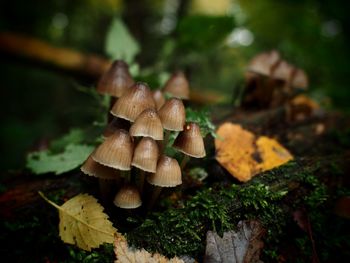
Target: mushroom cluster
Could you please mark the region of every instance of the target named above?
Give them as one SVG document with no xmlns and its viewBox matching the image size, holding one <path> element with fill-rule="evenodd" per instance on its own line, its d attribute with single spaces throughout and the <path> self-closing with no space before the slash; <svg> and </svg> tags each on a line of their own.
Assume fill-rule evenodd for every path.
<svg viewBox="0 0 350 263">
<path fill-rule="evenodd" d="M 268 52 L 264 52 L 257 55 L 251 60 L 248 66 L 245 78 L 246 78 L 246 85 L 245 94 L 243 100 L 243 106 L 248 107 L 259 107 L 263 108 L 280 106 L 289 100 L 294 96 L 297 90 L 305 90 L 308 86 L 308 77 L 302 69 L 298 68 L 284 60 L 278 52 L 274 50 Z"/>
<path fill-rule="evenodd" d="M 206 155 L 203 140 L 199 127 L 196 123 L 186 123 L 185 108 L 181 99 L 189 99 L 189 84 L 184 74 L 180 72 L 173 74 L 162 90 L 151 91 L 147 84 L 134 82 L 129 72 L 127 63 L 120 61 L 115 61 L 110 68 L 101 78 L 97 87 L 98 92 L 114 97 L 115 101 L 110 110 L 113 117 L 103 134 L 103 141 L 88 158 L 81 168 L 82 172 L 91 176 L 98 177 L 103 186 L 111 180 L 123 181 L 123 184 L 115 196 L 114 203 L 117 207 L 128 209 L 138 208 L 142 205 L 141 198 L 145 180 L 154 187 L 153 196 L 148 199 L 149 206 L 153 205 L 162 187 L 175 187 L 182 184 L 182 169 L 184 165 L 184 160 L 181 167 L 176 159 L 165 155 L 164 150 L 167 145 L 170 132 L 174 131 L 179 132 L 173 146 L 177 150 L 190 157 L 202 158 Z M 164 94 L 166 92 L 173 96 L 166 101 Z"/>
</svg>

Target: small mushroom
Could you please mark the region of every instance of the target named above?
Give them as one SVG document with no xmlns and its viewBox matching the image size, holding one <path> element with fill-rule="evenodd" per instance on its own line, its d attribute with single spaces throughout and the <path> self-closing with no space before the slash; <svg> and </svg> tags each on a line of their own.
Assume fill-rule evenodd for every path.
<svg viewBox="0 0 350 263">
<path fill-rule="evenodd" d="M 151 138 L 147 137 L 143 137 L 140 141 L 136 147 L 134 153 L 131 165 L 136 167 L 142 170 L 147 172 L 154 173 L 156 172 L 157 163 L 159 154 L 159 151 L 157 143 Z"/>
<path fill-rule="evenodd" d="M 272 51 L 261 53 L 254 57 L 250 62 L 248 66 L 248 71 L 260 74 L 266 76 L 270 76 L 274 66 L 279 62 L 281 58 L 280 54 L 276 50 L 272 50 Z"/>
<path fill-rule="evenodd" d="M 284 60 L 280 60 L 275 66 L 271 74 L 272 79 L 273 78 L 282 80 L 289 83 L 291 80 L 293 73 L 294 67 L 290 64 Z"/>
<path fill-rule="evenodd" d="M 165 130 L 165 134 L 163 143 L 161 147 L 161 152 L 163 152 L 166 147 L 167 144 L 170 136 L 170 131 L 180 131 L 182 130 L 186 120 L 186 116 L 185 109 L 183 102 L 179 99 L 175 98 L 170 98 L 172 99 L 167 100 L 163 106 L 161 108 L 158 113 L 159 116 L 162 122 L 162 124 Z"/>
<path fill-rule="evenodd" d="M 81 167 L 80 170 L 85 174 L 102 179 L 118 179 L 120 178 L 119 173 L 118 171 L 112 168 L 102 165 L 97 162 L 93 160 L 92 155 L 90 155 Z"/>
<path fill-rule="evenodd" d="M 111 114 L 117 117 L 125 119 L 132 122 L 136 119 L 139 114 L 146 109 L 155 109 L 156 107 L 155 103 L 153 99 L 152 93 L 147 85 L 143 83 L 136 83 L 121 96 L 118 100 L 113 106 L 111 110 Z"/>
<path fill-rule="evenodd" d="M 137 188 L 135 186 L 129 185 L 125 185 L 119 190 L 114 199 L 114 204 L 118 207 L 125 209 L 134 209 L 140 207 L 142 204 L 141 198 Z"/>
<path fill-rule="evenodd" d="M 196 158 L 202 158 L 206 155 L 203 138 L 202 137 L 199 126 L 195 123 L 190 123 L 186 124 L 183 131 L 179 133 L 177 137 L 174 142 L 173 147 L 179 151 L 185 154 L 184 158 L 181 163 L 181 169 L 184 168 L 185 164 L 188 162 L 189 158 L 188 156 Z"/>
<path fill-rule="evenodd" d="M 161 108 L 158 113 L 159 116 L 162 122 L 164 129 L 172 131 L 182 131 L 186 120 L 185 108 L 183 103 L 180 99 L 174 98 L 170 98 L 172 99 L 167 100 L 163 106 Z"/>
<path fill-rule="evenodd" d="M 177 160 L 164 155 L 158 160 L 156 171 L 154 174 L 150 174 L 147 178 L 147 181 L 154 186 L 154 189 L 148 205 L 148 209 L 152 208 L 161 191 L 162 187 L 174 187 L 182 184 L 181 170 Z"/>
<path fill-rule="evenodd" d="M 199 126 L 195 123 L 189 123 L 187 124 L 186 124 L 183 131 L 179 133 L 179 134 L 175 140 L 174 143 L 173 147 L 183 153 L 192 157 L 198 158 L 202 158 L 206 155 L 203 138 L 202 138 Z"/>
<path fill-rule="evenodd" d="M 157 89 L 158 90 L 153 91 L 153 98 L 156 104 L 156 107 L 158 111 L 164 104 L 166 100 L 161 90 Z"/>
<path fill-rule="evenodd" d="M 307 89 L 308 85 L 308 78 L 305 72 L 301 69 L 296 69 L 294 73 L 294 77 L 292 79 L 292 86 L 293 86 L 300 89 Z"/>
<path fill-rule="evenodd" d="M 163 187 L 174 187 L 181 184 L 182 182 L 181 174 L 181 170 L 177 160 L 167 156 L 163 155 L 158 161 L 157 167 L 155 173 L 148 176 L 147 179 L 148 182 L 153 185 Z"/>
<path fill-rule="evenodd" d="M 97 86 L 97 91 L 102 94 L 107 94 L 113 97 L 117 97 L 118 98 L 122 96 L 124 92 L 132 86 L 134 82 L 129 72 L 128 65 L 124 61 L 120 60 L 115 60 L 111 66 L 102 76 Z"/>
<path fill-rule="evenodd" d="M 130 170 L 131 160 L 132 162 L 133 148 L 133 143 L 131 138 L 129 134 L 124 130 L 117 130 L 112 136 L 107 137 L 105 141 L 101 143 L 92 155 L 92 158 L 97 162 L 103 165 L 117 169 L 126 171 Z"/>
<path fill-rule="evenodd" d="M 112 187 L 120 184 L 121 180 L 120 172 L 119 171 L 109 167 L 102 165 L 97 162 L 93 160 L 92 155 L 91 153 L 90 155 L 81 167 L 80 170 L 85 174 L 86 174 L 90 176 L 97 177 L 100 190 L 101 197 L 103 201 L 107 202 L 111 196 L 112 191 Z"/>
<path fill-rule="evenodd" d="M 130 128 L 130 135 L 134 137 L 150 137 L 154 139 L 155 140 L 163 140 L 164 135 L 163 134 L 163 128 L 162 123 L 157 113 L 154 109 L 145 109 L 135 120 L 135 121 Z"/>
<path fill-rule="evenodd" d="M 159 155 L 159 150 L 158 145 L 153 139 L 148 137 L 143 137 L 139 142 L 134 151 L 133 159 L 131 165 L 138 168 L 140 170 L 138 183 L 141 194 L 143 191 L 144 182 L 145 176 L 145 172 L 155 173 L 156 171 L 157 163 Z"/>
<path fill-rule="evenodd" d="M 179 71 L 175 72 L 165 84 L 163 91 L 164 93 L 168 93 L 177 98 L 184 99 L 189 99 L 190 96 L 189 83 L 186 77 L 183 72 Z"/>
</svg>

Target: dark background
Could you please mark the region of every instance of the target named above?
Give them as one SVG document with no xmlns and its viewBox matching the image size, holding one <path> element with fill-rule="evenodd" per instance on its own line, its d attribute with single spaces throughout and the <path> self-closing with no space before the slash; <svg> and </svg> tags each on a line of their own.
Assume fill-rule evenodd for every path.
<svg viewBox="0 0 350 263">
<path fill-rule="evenodd" d="M 350 21 L 348 17 L 350 6 L 349 1 L 317 0 L 263 0 L 259 1 L 243 0 L 191 0 L 151 0 L 145 1 L 131 0 L 53 0 L 49 1 L 33 0 L 29 1 L 13 0 L 0 2 L 0 32 L 9 32 L 22 34 L 40 39 L 59 47 L 67 47 L 86 53 L 93 53 L 107 57 L 105 50 L 105 38 L 114 17 L 121 17 L 140 45 L 141 51 L 135 59 L 141 69 L 139 78 L 148 82 L 152 88 L 158 88 L 160 75 L 179 68 L 185 70 L 189 77 L 192 89 L 214 92 L 225 98 L 221 101 L 229 103 L 242 82 L 245 68 L 250 58 L 256 54 L 265 50 L 276 49 L 290 62 L 302 68 L 308 73 L 310 80 L 309 95 L 326 108 L 348 112 L 350 108 L 348 81 L 350 73 L 349 40 Z M 94 121 L 94 102 L 88 94 L 78 91 L 77 86 L 93 87 L 96 79 L 59 69 L 50 67 L 0 51 L 1 93 L 0 170 L 19 169 L 24 168 L 26 152 L 68 131 L 70 127 L 85 126 Z"/>
</svg>

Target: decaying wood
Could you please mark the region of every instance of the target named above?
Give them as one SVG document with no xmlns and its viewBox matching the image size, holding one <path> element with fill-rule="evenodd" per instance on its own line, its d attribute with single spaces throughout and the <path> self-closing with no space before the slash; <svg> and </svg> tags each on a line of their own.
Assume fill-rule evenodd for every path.
<svg viewBox="0 0 350 263">
<path fill-rule="evenodd" d="M 102 74 L 111 65 L 112 61 L 103 57 L 93 54 L 85 54 L 69 48 L 57 47 L 47 42 L 35 38 L 13 33 L 6 33 L 2 32 L 0 35 L 0 52 L 4 53 L 4 54 L 26 59 L 44 66 L 47 67 L 47 66 L 61 70 L 71 74 L 80 75 L 92 79 L 96 81 Z M 218 103 L 224 101 L 225 97 L 216 93 L 214 94 L 211 92 L 199 91 L 192 89 L 190 94 L 191 100 L 194 104 L 204 105 Z"/>
<path fill-rule="evenodd" d="M 53 175 L 38 177 L 29 176 L 26 174 L 20 174 L 8 180 L 7 185 L 7 190 L 0 195 L 0 218 L 21 218 L 26 216 L 33 208 L 43 201 L 42 200 L 37 192 L 42 191 L 48 194 L 59 194 L 60 191 L 64 191 L 67 198 L 79 193 L 79 188 L 76 184 L 79 179 L 79 175 L 62 176 L 58 177 Z"/>
<path fill-rule="evenodd" d="M 67 71 L 74 72 L 95 77 L 99 77 L 109 66 L 111 62 L 105 58 L 92 54 L 84 54 L 75 50 L 67 48 L 56 47 L 44 41 L 32 37 L 11 33 L 0 33 L 0 51 L 10 54 L 28 59 L 48 65 L 63 69 Z"/>
</svg>

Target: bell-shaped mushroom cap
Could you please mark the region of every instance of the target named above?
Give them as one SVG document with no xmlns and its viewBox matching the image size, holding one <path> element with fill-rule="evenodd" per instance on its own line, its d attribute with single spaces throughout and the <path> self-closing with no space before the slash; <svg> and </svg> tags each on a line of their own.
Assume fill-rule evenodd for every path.
<svg viewBox="0 0 350 263">
<path fill-rule="evenodd" d="M 92 155 L 92 158 L 97 162 L 103 165 L 117 169 L 122 170 L 130 170 L 131 160 L 132 162 L 133 148 L 133 143 L 131 138 L 129 134 L 124 130 L 117 130 L 114 134 L 106 138 L 104 142 L 99 145 Z"/>
<path fill-rule="evenodd" d="M 272 73 L 271 75 L 273 78 L 282 80 L 287 82 L 291 81 L 292 75 L 293 75 L 294 67 L 287 62 L 283 60 L 281 60 L 274 68 Z"/>
<path fill-rule="evenodd" d="M 163 128 L 162 123 L 157 113 L 154 109 L 146 109 L 137 117 L 135 121 L 130 128 L 130 135 L 134 137 L 140 137 L 138 136 L 146 137 L 150 137 L 154 139 L 155 140 L 163 140 Z"/>
<path fill-rule="evenodd" d="M 164 104 L 165 102 L 166 101 L 164 96 L 161 90 L 158 89 L 153 92 L 153 98 L 156 104 L 156 107 L 158 111 Z"/>
<path fill-rule="evenodd" d="M 282 80 L 288 83 L 293 87 L 304 89 L 306 89 L 308 85 L 308 80 L 307 76 L 304 71 L 294 66 L 283 60 L 280 61 L 280 62 L 276 64 L 275 68 L 273 69 L 272 76 L 274 78 Z"/>
<path fill-rule="evenodd" d="M 276 50 L 272 50 L 272 51 L 261 53 L 254 57 L 250 62 L 248 66 L 248 70 L 252 72 L 253 72 L 267 76 L 270 76 L 273 66 L 281 59 L 280 55 Z"/>
<path fill-rule="evenodd" d="M 186 124 L 183 131 L 179 133 L 177 137 L 174 142 L 173 147 L 178 150 L 189 156 L 197 158 L 202 158 L 206 155 L 203 138 L 202 138 L 199 126 L 195 123 L 190 123 Z"/>
<path fill-rule="evenodd" d="M 118 98 L 128 89 L 134 84 L 134 82 L 129 72 L 128 66 L 125 62 L 120 60 L 116 60 L 106 72 L 102 76 L 99 82 L 97 87 L 97 91 L 102 94 L 107 94 Z"/>
<path fill-rule="evenodd" d="M 103 179 L 117 179 L 119 178 L 119 174 L 118 170 L 102 165 L 94 161 L 91 155 L 88 158 L 81 167 L 80 170 L 85 174 Z"/>
<path fill-rule="evenodd" d="M 306 74 L 303 70 L 299 69 L 296 69 L 296 71 L 294 73 L 292 81 L 292 86 L 303 89 L 307 89 L 308 85 L 308 78 Z"/>
<path fill-rule="evenodd" d="M 153 99 L 152 93 L 147 85 L 143 83 L 136 83 L 121 96 L 118 100 L 113 106 L 110 112 L 113 115 L 133 122 L 140 113 L 144 110 L 149 108 L 156 109 L 155 103 Z"/>
<path fill-rule="evenodd" d="M 171 98 L 169 101 L 168 99 L 159 111 L 158 114 L 162 122 L 163 127 L 167 130 L 178 131 L 182 131 L 186 120 L 186 116 L 185 109 L 183 102 L 179 99 L 175 98 Z"/>
<path fill-rule="evenodd" d="M 123 129 L 128 131 L 130 127 L 130 122 L 124 119 L 120 118 L 113 117 L 113 119 L 109 122 L 107 126 L 103 132 L 102 136 L 104 139 L 108 137 L 114 133 L 115 131 L 119 129 Z"/>
<path fill-rule="evenodd" d="M 147 180 L 150 184 L 162 187 L 174 187 L 181 184 L 182 182 L 181 174 L 181 170 L 179 165 L 176 159 L 171 158 L 167 156 L 163 155 L 158 161 L 156 171 L 156 173 L 152 174 L 147 177 Z"/>
<path fill-rule="evenodd" d="M 139 191 L 138 190 L 135 186 L 128 185 L 121 188 L 116 195 L 114 200 L 114 204 L 118 207 L 126 209 L 134 209 L 140 207 L 142 203 Z"/>
<path fill-rule="evenodd" d="M 140 141 L 136 147 L 134 152 L 133 159 L 131 164 L 136 167 L 147 172 L 154 173 L 156 172 L 157 163 L 159 154 L 159 149 L 157 144 L 153 139 L 148 137 L 143 137 Z"/>
<path fill-rule="evenodd" d="M 189 84 L 187 79 L 183 72 L 179 71 L 175 72 L 165 84 L 163 91 L 172 95 L 177 98 L 184 99 L 189 99 L 190 93 Z"/>
</svg>

